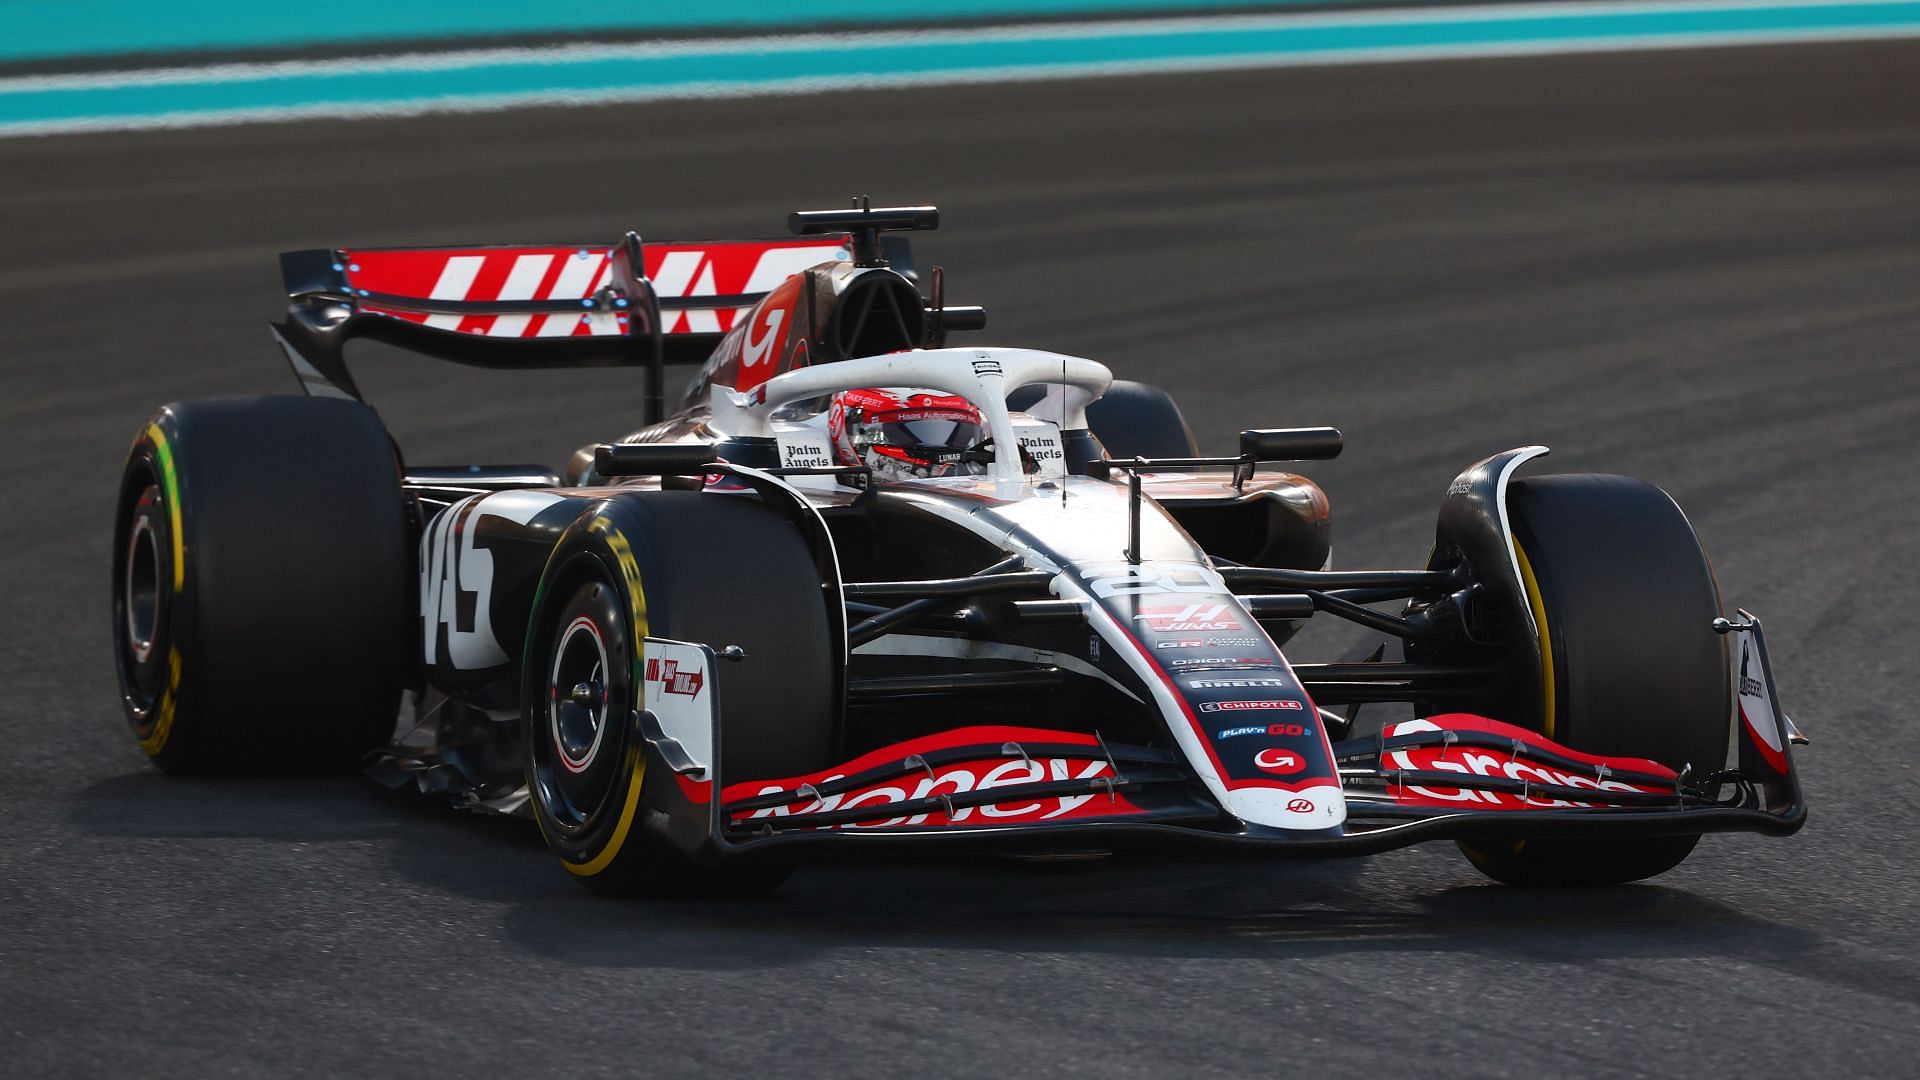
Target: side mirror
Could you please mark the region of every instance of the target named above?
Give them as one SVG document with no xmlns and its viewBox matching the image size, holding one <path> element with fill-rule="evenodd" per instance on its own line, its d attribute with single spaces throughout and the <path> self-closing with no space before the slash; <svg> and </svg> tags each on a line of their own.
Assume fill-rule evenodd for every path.
<svg viewBox="0 0 1920 1080">
<path fill-rule="evenodd" d="M 1247 430 L 1240 433 L 1240 451 L 1242 456 L 1257 462 L 1278 462 L 1333 459 L 1340 455 L 1343 445 L 1343 436 L 1336 427 L 1315 427 Z"/>
</svg>

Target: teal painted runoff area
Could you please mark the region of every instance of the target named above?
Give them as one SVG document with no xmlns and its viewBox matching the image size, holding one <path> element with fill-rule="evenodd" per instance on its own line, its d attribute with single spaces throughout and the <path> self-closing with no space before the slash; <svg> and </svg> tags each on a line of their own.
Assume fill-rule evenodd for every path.
<svg viewBox="0 0 1920 1080">
<path fill-rule="evenodd" d="M 1072 77 L 1330 63 L 1900 37 L 1920 37 L 1920 0 L 1763 0 L 1684 4 L 1624 0 L 1606 4 L 1542 4 L 1468 8 L 1146 20 L 1130 22 L 637 43 L 361 57 L 273 64 L 241 64 L 0 78 L 0 136 L 114 129 L 623 101 L 817 91 L 840 88 Z"/>
<path fill-rule="evenodd" d="M 869 24 L 1267 7 L 1287 0 L 337 0 L 308 4 L 276 0 L 0 0 L 0 62 L 48 59 L 67 56 L 196 50 L 233 50 L 408 39 L 759 27 L 786 32 L 828 23 Z"/>
</svg>

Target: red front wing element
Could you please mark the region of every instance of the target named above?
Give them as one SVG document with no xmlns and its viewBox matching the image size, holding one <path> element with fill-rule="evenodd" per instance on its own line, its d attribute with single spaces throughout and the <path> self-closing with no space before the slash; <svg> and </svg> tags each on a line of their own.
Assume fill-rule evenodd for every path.
<svg viewBox="0 0 1920 1080">
<path fill-rule="evenodd" d="M 1659 762 L 1641 758 L 1596 756 L 1561 746 L 1542 736 L 1496 720 L 1465 713 L 1450 713 L 1392 725 L 1382 731 L 1387 747 L 1379 766 L 1388 779 L 1387 794 L 1400 804 L 1464 810 L 1531 810 L 1619 805 L 1611 799 L 1588 802 L 1571 795 L 1575 791 L 1677 796 L 1678 773 Z M 1457 740 L 1395 750 L 1392 739 L 1435 732 L 1494 736 L 1493 740 L 1475 738 L 1473 746 Z M 1451 788 L 1432 778 L 1448 774 L 1518 782 L 1517 792 L 1479 787 Z M 1488 741 L 1505 744 L 1505 750 L 1489 748 Z M 1409 782 L 1418 775 L 1427 782 Z"/>
<path fill-rule="evenodd" d="M 1114 773 L 1096 738 L 1086 734 L 1019 727 L 977 726 L 915 739 L 876 750 L 832 769 L 792 778 L 746 782 L 727 786 L 721 796 L 727 805 L 784 793 L 797 796 L 778 805 L 732 810 L 728 816 L 735 825 L 759 819 L 834 814 L 865 808 L 872 815 L 821 827 L 836 828 L 876 828 L 953 825 L 987 827 L 1138 815 L 1146 811 L 1121 794 L 1099 791 L 1095 782 Z M 1004 796 L 993 802 L 894 815 L 884 813 L 889 804 L 948 797 L 974 796 L 989 790 Z M 1091 782 L 1078 792 L 1037 794 L 1025 789 L 1069 781 Z M 907 772 L 901 767 L 917 756 L 920 761 Z M 1027 749 L 1025 755 L 1009 752 L 1014 747 Z"/>
</svg>

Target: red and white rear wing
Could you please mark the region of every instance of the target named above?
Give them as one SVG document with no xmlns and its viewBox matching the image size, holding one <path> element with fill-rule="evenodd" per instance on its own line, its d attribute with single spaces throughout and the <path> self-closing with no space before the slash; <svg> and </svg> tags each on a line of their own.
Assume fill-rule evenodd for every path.
<svg viewBox="0 0 1920 1080">
<path fill-rule="evenodd" d="M 329 263 L 361 310 L 459 334 L 513 338 L 624 335 L 633 325 L 623 283 L 626 253 L 621 247 L 551 245 L 405 249 L 339 249 Z M 660 305 L 659 333 L 721 335 L 754 302 L 792 275 L 820 263 L 845 259 L 849 253 L 843 236 L 786 240 L 649 244 L 641 246 L 642 271 Z"/>
<path fill-rule="evenodd" d="M 288 319 L 273 325 L 277 339 L 309 394 L 361 399 L 342 355 L 347 340 L 370 338 L 440 358 L 482 367 L 529 368 L 636 365 L 650 367 L 648 397 L 657 412 L 661 365 L 702 362 L 742 313 L 782 282 L 814 265 L 849 258 L 851 239 L 845 234 L 766 240 L 644 244 L 633 232 L 617 245 L 514 245 L 419 248 L 339 248 L 283 253 L 280 263 L 290 299 Z M 905 238 L 888 237 L 889 254 L 903 272 L 911 272 Z"/>
</svg>

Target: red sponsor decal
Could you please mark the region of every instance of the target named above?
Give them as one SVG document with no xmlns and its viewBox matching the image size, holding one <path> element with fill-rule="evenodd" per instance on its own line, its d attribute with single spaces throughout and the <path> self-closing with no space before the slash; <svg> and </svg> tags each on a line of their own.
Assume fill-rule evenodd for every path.
<svg viewBox="0 0 1920 1080">
<path fill-rule="evenodd" d="M 703 673 L 699 671 L 679 671 L 679 660 L 651 658 L 646 662 L 646 681 L 665 684 L 661 687 L 664 693 L 697 698 L 703 684 Z"/>
<path fill-rule="evenodd" d="M 857 388 L 843 392 L 835 399 L 837 404 L 848 410 L 859 410 L 865 422 L 896 423 L 924 420 L 952 420 L 980 424 L 979 410 L 963 396 L 921 393 L 898 394 L 883 388 Z"/>
<path fill-rule="evenodd" d="M 794 817 L 864 808 L 875 811 L 872 819 L 826 827 L 866 828 L 961 825 L 973 827 L 1034 823 L 1136 814 L 1142 810 L 1124 797 L 1097 790 L 1063 795 L 1024 795 L 1023 786 L 1074 780 L 1092 780 L 1111 775 L 1111 765 L 1099 755 L 1097 739 L 1083 734 L 1014 727 L 973 727 L 888 746 L 827 771 L 783 780 L 753 781 L 727 786 L 722 797 L 725 802 L 791 790 L 807 784 L 818 786 L 886 765 L 896 765 L 909 756 L 958 747 L 981 747 L 982 755 L 826 796 L 801 798 L 782 806 L 734 814 L 734 822 L 770 817 Z M 957 807 L 950 818 L 943 810 L 889 815 L 887 805 L 945 795 L 952 796 L 992 790 L 1004 797 L 989 805 Z M 1089 755 L 1003 756 L 996 752 L 1007 743 L 1085 745 Z"/>
<path fill-rule="evenodd" d="M 1611 774 L 1621 770 L 1677 780 L 1677 775 L 1669 767 L 1648 759 L 1595 756 L 1563 747 L 1535 733 L 1485 717 L 1458 713 L 1440 715 L 1394 725 L 1384 731 L 1387 737 L 1439 730 L 1485 732 L 1510 741 L 1516 748 L 1502 751 L 1456 745 L 1389 751 L 1380 762 L 1384 771 L 1404 770 L 1461 774 L 1596 791 L 1669 793 L 1673 788 L 1644 786 L 1620 780 Z M 1473 809 L 1528 809 L 1605 806 L 1601 803 L 1549 798 L 1538 795 L 1425 785 L 1390 784 L 1387 792 L 1399 803 Z M 1546 751 L 1592 767 L 1575 771 L 1528 757 L 1528 748 Z"/>
<path fill-rule="evenodd" d="M 784 307 L 766 306 L 760 309 L 743 342 L 742 353 L 742 366 L 756 368 L 777 352 L 776 346 L 780 343 L 780 333 L 788 312 Z"/>
<path fill-rule="evenodd" d="M 737 349 L 738 357 L 736 389 L 741 391 L 756 390 L 780 370 L 778 363 L 793 321 L 796 317 L 804 279 L 792 276 L 777 287 L 754 308 L 751 321 L 727 340 L 727 347 Z"/>
<path fill-rule="evenodd" d="M 1306 759 L 1301 753 L 1284 748 L 1270 747 L 1261 750 L 1254 755 L 1253 762 L 1259 768 L 1265 771 L 1282 775 L 1290 775 L 1301 771 L 1306 768 Z"/>
<path fill-rule="evenodd" d="M 1288 801 L 1287 808 L 1290 812 L 1299 813 L 1310 813 L 1315 810 L 1315 805 L 1311 800 L 1304 798 L 1296 798 Z"/>
</svg>

